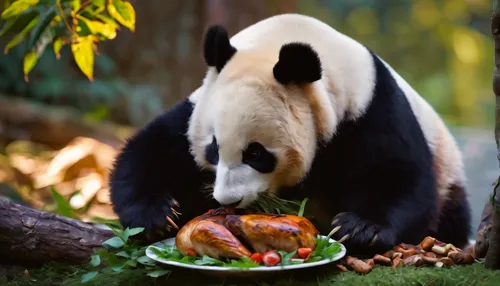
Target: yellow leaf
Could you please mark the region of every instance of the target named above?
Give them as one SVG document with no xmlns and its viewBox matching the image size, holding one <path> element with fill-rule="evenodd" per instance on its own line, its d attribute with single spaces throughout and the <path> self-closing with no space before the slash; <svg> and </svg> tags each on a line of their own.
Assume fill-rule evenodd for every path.
<svg viewBox="0 0 500 286">
<path fill-rule="evenodd" d="M 35 65 L 37 61 L 37 56 L 35 51 L 31 51 L 25 55 L 23 62 L 23 66 L 24 78 L 27 83 L 28 80 L 28 75 Z"/>
<path fill-rule="evenodd" d="M 18 15 L 32 6 L 36 5 L 39 1 L 40 0 L 19 0 L 15 2 L 14 2 L 6 9 L 2 12 L 1 16 L 3 19 L 7 19 L 14 16 Z"/>
<path fill-rule="evenodd" d="M 60 58 L 60 51 L 63 45 L 63 42 L 61 38 L 57 38 L 54 42 L 53 45 L 53 49 L 57 59 L 59 60 Z"/>
<path fill-rule="evenodd" d="M 91 33 L 94 34 L 100 34 L 108 39 L 114 39 L 116 36 L 116 26 L 110 24 L 95 20 L 90 20 L 82 16 L 78 15 L 77 14 L 77 18 L 85 23 L 85 25 L 89 28 Z"/>
<path fill-rule="evenodd" d="M 90 81 L 93 81 L 94 59 L 94 52 L 93 48 L 94 42 L 94 38 L 93 34 L 88 36 L 78 38 L 76 42 L 71 45 L 71 47 L 75 61 L 83 73 L 87 76 Z"/>
<path fill-rule="evenodd" d="M 132 31 L 135 31 L 135 24 L 136 18 L 135 11 L 131 3 L 125 1 L 119 0 L 109 0 L 107 6 L 108 13 L 115 19 L 124 26 L 128 28 Z"/>
</svg>

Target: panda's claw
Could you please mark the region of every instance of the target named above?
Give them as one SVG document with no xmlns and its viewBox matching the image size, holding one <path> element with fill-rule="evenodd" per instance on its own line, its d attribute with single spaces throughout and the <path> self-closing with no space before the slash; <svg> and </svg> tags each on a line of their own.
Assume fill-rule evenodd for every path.
<svg viewBox="0 0 500 286">
<path fill-rule="evenodd" d="M 175 222 L 167 215 L 165 216 L 167 221 L 170 225 L 176 229 L 180 229 L 179 228 Z"/>
<path fill-rule="evenodd" d="M 381 229 L 379 225 L 359 217 L 357 214 L 348 212 L 349 213 L 339 213 L 334 219 L 332 223 L 335 228 L 331 231 L 333 237 L 339 242 L 345 242 L 347 248 L 354 249 L 376 248 L 380 242 L 380 236 L 378 235 Z"/>
<path fill-rule="evenodd" d="M 342 243 L 351 237 L 349 236 L 351 235 L 347 234 L 345 235 L 340 239 L 336 242 L 341 243 Z"/>
<path fill-rule="evenodd" d="M 376 242 L 378 237 L 378 234 L 375 234 L 375 235 L 371 241 L 372 242 L 368 245 L 371 247 L 374 245 L 375 245 Z"/>
<path fill-rule="evenodd" d="M 328 237 L 330 237 L 334 235 L 334 234 L 340 230 L 341 226 L 336 226 L 336 227 L 332 229 L 332 230 L 328 235 Z"/>
</svg>

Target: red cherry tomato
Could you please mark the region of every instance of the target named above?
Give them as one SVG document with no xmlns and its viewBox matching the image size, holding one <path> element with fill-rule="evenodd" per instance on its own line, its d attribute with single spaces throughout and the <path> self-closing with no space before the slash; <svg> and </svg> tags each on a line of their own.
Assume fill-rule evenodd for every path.
<svg viewBox="0 0 500 286">
<path fill-rule="evenodd" d="M 250 259 L 254 261 L 258 264 L 260 265 L 263 259 L 263 255 L 260 253 L 255 253 L 250 256 Z"/>
<path fill-rule="evenodd" d="M 299 248 L 297 252 L 300 258 L 305 259 L 307 259 L 310 254 L 312 251 L 312 249 L 310 248 Z"/>
<path fill-rule="evenodd" d="M 281 256 L 277 253 L 273 251 L 269 251 L 263 255 L 263 261 L 266 266 L 274 266 L 281 262 Z"/>
</svg>

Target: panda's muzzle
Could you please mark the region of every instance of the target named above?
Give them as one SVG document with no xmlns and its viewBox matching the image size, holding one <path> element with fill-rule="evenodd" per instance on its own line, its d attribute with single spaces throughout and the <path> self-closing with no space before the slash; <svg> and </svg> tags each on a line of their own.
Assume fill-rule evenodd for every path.
<svg viewBox="0 0 500 286">
<path fill-rule="evenodd" d="M 226 204 L 224 204 L 220 203 L 221 206 L 227 208 L 234 208 L 238 206 L 243 200 L 243 198 L 242 198 L 237 201 L 232 203 Z"/>
</svg>

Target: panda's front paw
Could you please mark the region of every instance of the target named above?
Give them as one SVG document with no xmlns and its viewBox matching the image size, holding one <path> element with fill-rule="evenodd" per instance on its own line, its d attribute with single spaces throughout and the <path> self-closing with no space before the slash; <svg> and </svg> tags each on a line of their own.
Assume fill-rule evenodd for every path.
<svg viewBox="0 0 500 286">
<path fill-rule="evenodd" d="M 178 204 L 174 199 L 170 199 L 167 203 L 154 205 L 148 204 L 137 204 L 128 208 L 120 214 L 120 217 L 124 228 L 128 227 L 130 228 L 143 227 L 144 231 L 133 237 L 131 239 L 141 243 L 149 243 L 158 241 L 174 235 L 176 230 L 180 227 L 179 218 L 181 214 L 179 211 Z"/>
<path fill-rule="evenodd" d="M 346 212 L 337 214 L 332 222 L 332 237 L 345 245 L 348 251 L 377 252 L 382 252 L 391 249 L 395 244 L 395 237 L 392 230 L 381 226 L 365 219 L 359 217 L 356 213 Z"/>
</svg>

